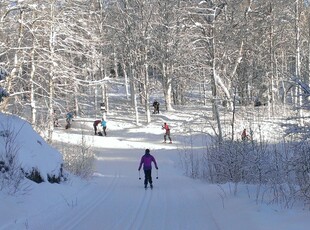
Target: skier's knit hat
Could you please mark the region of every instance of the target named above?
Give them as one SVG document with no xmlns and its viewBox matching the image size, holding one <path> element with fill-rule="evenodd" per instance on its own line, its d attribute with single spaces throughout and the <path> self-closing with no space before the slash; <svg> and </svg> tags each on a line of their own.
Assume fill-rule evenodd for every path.
<svg viewBox="0 0 310 230">
<path fill-rule="evenodd" d="M 146 154 L 149 154 L 150 152 L 149 148 L 148 150 L 147 148 L 145 151 Z"/>
</svg>

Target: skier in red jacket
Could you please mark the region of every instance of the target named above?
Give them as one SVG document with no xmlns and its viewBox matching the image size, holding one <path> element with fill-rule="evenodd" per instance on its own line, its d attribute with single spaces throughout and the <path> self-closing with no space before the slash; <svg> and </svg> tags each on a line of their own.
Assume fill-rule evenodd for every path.
<svg viewBox="0 0 310 230">
<path fill-rule="evenodd" d="M 144 185 L 146 189 L 147 187 L 148 181 L 152 190 L 153 187 L 152 182 L 151 170 L 152 172 L 152 161 L 154 164 L 156 169 L 158 170 L 158 167 L 155 158 L 150 154 L 150 150 L 146 148 L 145 153 L 141 158 L 140 164 L 138 170 L 139 172 L 141 169 L 143 163 L 143 168 L 145 176 Z"/>
<path fill-rule="evenodd" d="M 97 130 L 98 130 L 97 126 L 101 123 L 101 120 L 95 120 L 93 124 L 95 135 L 97 135 Z"/>
<path fill-rule="evenodd" d="M 249 139 L 249 135 L 247 135 L 246 129 L 244 129 L 241 135 L 241 139 L 244 141 Z"/>
<path fill-rule="evenodd" d="M 168 125 L 166 124 L 168 123 L 164 123 L 164 126 L 163 124 L 162 129 L 165 129 L 164 142 L 165 143 L 166 143 L 166 139 L 167 135 L 170 141 L 170 145 L 172 142 L 170 135 L 170 129 Z"/>
</svg>

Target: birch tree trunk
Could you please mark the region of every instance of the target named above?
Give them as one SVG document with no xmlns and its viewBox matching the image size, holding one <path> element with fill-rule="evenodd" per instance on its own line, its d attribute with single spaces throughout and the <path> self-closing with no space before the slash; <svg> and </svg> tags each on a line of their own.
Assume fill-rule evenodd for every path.
<svg viewBox="0 0 310 230">
<path fill-rule="evenodd" d="M 244 43 L 242 39 L 239 50 L 239 55 L 236 60 L 235 63 L 233 70 L 231 74 L 231 79 L 234 79 L 235 74 L 236 76 L 237 69 L 240 63 L 241 63 L 243 51 L 243 47 Z M 227 97 L 230 104 L 229 104 L 232 111 L 236 110 L 235 109 L 235 95 L 232 103 L 231 101 L 231 97 L 228 90 L 226 88 L 225 86 L 224 91 Z M 234 91 L 236 92 L 235 88 Z"/>
<path fill-rule="evenodd" d="M 218 140 L 220 144 L 222 141 L 222 131 L 220 117 L 218 107 L 217 88 L 215 76 L 216 76 L 216 63 L 215 48 L 214 29 L 214 25 L 212 25 L 211 32 L 211 38 L 210 42 L 211 42 L 210 46 L 211 50 L 211 53 L 210 53 L 212 57 L 211 60 L 212 70 L 211 75 L 211 79 L 212 99 L 212 104 L 213 118 L 216 119 L 218 128 Z"/>
<path fill-rule="evenodd" d="M 129 89 L 128 78 L 126 65 L 124 61 L 123 62 L 122 64 L 124 77 L 125 85 L 126 98 L 129 99 Z"/>
<path fill-rule="evenodd" d="M 162 65 L 163 83 L 164 93 L 166 105 L 166 109 L 167 111 L 171 111 L 172 109 L 172 80 L 170 74 L 169 76 L 169 72 L 167 64 L 163 60 Z"/>
<path fill-rule="evenodd" d="M 148 125 L 151 121 L 151 117 L 150 108 L 149 104 L 150 104 L 149 88 L 149 84 L 148 67 L 148 61 L 147 52 L 148 50 L 146 46 L 145 50 L 144 67 L 145 67 L 144 71 L 145 79 L 144 88 L 145 92 L 145 102 L 146 120 L 146 121 Z"/>
<path fill-rule="evenodd" d="M 75 81 L 73 84 L 74 84 L 74 90 L 73 88 L 74 92 L 74 111 L 76 116 L 80 115 L 79 102 L 79 97 L 78 99 L 79 94 L 78 85 Z"/>
<path fill-rule="evenodd" d="M 132 105 L 134 109 L 135 113 L 136 126 L 137 125 L 139 125 L 139 115 L 137 99 L 136 90 L 135 82 L 134 81 L 136 73 L 133 62 L 130 66 L 131 74 L 131 82 L 130 80 L 131 85 L 130 90 L 131 88 L 131 95 Z"/>
<path fill-rule="evenodd" d="M 54 46 L 56 37 L 54 15 L 55 11 L 54 6 L 55 8 L 55 3 L 53 0 L 50 6 L 50 32 L 49 45 L 50 59 L 51 63 L 49 67 L 49 71 L 50 71 L 48 75 L 49 76 L 48 81 L 48 88 L 49 96 L 48 94 L 49 99 L 48 110 L 49 117 L 48 124 L 48 141 L 52 143 L 52 137 L 54 128 L 53 119 L 53 114 L 54 110 L 53 109 L 54 89 L 54 75 L 55 69 L 54 65 L 56 65 L 56 61 L 54 57 L 55 53 Z"/>
<path fill-rule="evenodd" d="M 274 77 L 275 70 L 274 69 L 274 59 L 273 55 L 274 51 L 274 48 L 273 43 L 274 45 L 273 36 L 274 31 L 273 24 L 273 9 L 271 1 L 270 3 L 270 12 L 271 16 L 270 27 L 270 32 L 269 37 L 270 41 L 269 45 L 270 45 L 269 49 L 270 67 L 270 88 L 270 92 L 269 96 L 270 98 L 268 101 L 268 106 L 271 107 L 269 110 L 271 109 L 271 113 L 273 116 L 275 108 L 274 107 L 275 103 L 274 88 L 275 88 Z"/>
<path fill-rule="evenodd" d="M 295 32 L 296 56 L 296 61 L 295 74 L 297 79 L 301 80 L 301 72 L 300 45 L 300 20 L 299 16 L 300 12 L 299 7 L 299 0 L 296 0 L 295 5 Z M 301 90 L 300 87 L 297 86 L 296 93 L 297 101 L 299 109 L 299 114 L 301 125 L 303 125 L 303 116 L 302 103 L 303 103 Z"/>
<path fill-rule="evenodd" d="M 102 117 L 105 121 L 106 120 L 106 116 L 109 110 L 109 103 L 107 93 L 107 86 L 108 85 L 104 84 L 101 86 L 102 90 L 102 94 L 103 102 L 105 105 L 105 107 L 103 111 L 102 110 L 102 114 L 103 112 Z"/>
<path fill-rule="evenodd" d="M 30 97 L 31 115 L 31 124 L 34 125 L 36 124 L 36 109 L 35 92 L 35 86 L 34 81 L 35 83 L 35 73 L 36 69 L 35 62 L 35 52 L 36 48 L 34 35 L 32 35 L 33 37 L 32 47 L 31 56 L 31 65 L 30 82 Z"/>
</svg>

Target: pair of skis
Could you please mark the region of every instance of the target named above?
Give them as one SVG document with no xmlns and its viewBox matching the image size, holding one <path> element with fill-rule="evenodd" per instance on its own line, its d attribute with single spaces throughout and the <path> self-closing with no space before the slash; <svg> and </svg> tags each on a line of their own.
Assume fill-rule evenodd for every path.
<svg viewBox="0 0 310 230">
<path fill-rule="evenodd" d="M 153 190 L 153 185 L 152 186 L 151 184 L 150 189 Z M 147 186 L 144 187 L 146 191 L 148 188 Z"/>
<path fill-rule="evenodd" d="M 167 143 L 170 143 L 168 144 L 172 144 L 172 141 L 171 141 Z M 168 142 L 164 141 L 161 143 L 166 143 Z"/>
</svg>

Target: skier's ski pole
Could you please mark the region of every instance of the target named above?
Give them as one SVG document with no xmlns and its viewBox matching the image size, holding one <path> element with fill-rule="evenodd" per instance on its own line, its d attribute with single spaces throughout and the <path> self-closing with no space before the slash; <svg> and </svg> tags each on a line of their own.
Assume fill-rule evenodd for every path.
<svg viewBox="0 0 310 230">
<path fill-rule="evenodd" d="M 139 180 L 141 180 L 140 171 L 139 169 Z"/>
<path fill-rule="evenodd" d="M 158 179 L 158 169 L 156 170 L 157 174 L 156 179 Z"/>
</svg>

